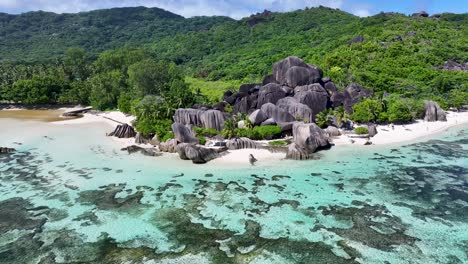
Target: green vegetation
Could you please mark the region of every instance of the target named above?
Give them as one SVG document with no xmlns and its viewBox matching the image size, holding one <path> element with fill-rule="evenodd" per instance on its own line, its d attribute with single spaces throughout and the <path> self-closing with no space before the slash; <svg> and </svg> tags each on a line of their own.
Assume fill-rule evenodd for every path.
<svg viewBox="0 0 468 264">
<path fill-rule="evenodd" d="M 196 127 L 195 126 L 194 131 L 197 137 L 201 136 L 206 137 L 213 137 L 220 134 L 220 131 L 215 130 L 217 129 L 207 128 L 209 129 Z"/>
<path fill-rule="evenodd" d="M 159 138 L 172 137 L 169 133 L 174 109 L 191 106 L 195 103 L 210 104 L 219 101 L 226 90 L 236 91 L 240 83 L 259 83 L 265 74 L 271 73 L 272 64 L 293 54 L 321 67 L 341 89 L 353 81 L 374 90 L 374 96 L 354 106 L 354 115 L 348 116 L 342 107 L 317 114 L 316 123 L 323 128 L 330 125 L 334 116 L 339 124 L 350 118 L 357 122 L 382 122 L 403 123 L 421 117 L 424 107 L 423 100 L 434 100 L 444 108 L 453 107 L 458 109 L 468 102 L 468 72 L 443 70 L 439 67 L 449 60 L 468 62 L 468 14 L 442 14 L 441 19 L 409 17 L 401 14 L 381 14 L 366 18 L 360 18 L 339 10 L 320 7 L 286 13 L 274 13 L 252 27 L 249 17 L 238 21 L 222 17 L 199 17 L 187 19 L 157 8 L 124 8 L 63 15 L 41 12 L 32 12 L 20 15 L 0 14 L 0 101 L 25 104 L 48 103 L 79 103 L 103 110 L 119 108 L 122 112 L 137 115 L 136 128 L 146 135 L 158 134 Z M 227 121 L 223 133 L 227 138 L 245 135 L 255 139 L 275 138 L 280 132 L 277 127 L 253 127 L 243 115 Z M 198 131 L 197 136 L 210 137 L 218 131 Z M 237 129 L 237 122 L 245 120 L 246 129 Z M 357 36 L 363 36 L 363 41 L 349 42 Z M 231 114 L 234 108 L 227 106 L 225 111 Z"/>
<path fill-rule="evenodd" d="M 241 81 L 207 81 L 207 80 L 190 77 L 186 77 L 185 80 L 188 84 L 193 93 L 198 94 L 207 98 L 209 100 L 205 103 L 209 103 L 213 104 L 220 101 L 225 91 L 237 91 L 239 86 L 241 85 Z"/>
<path fill-rule="evenodd" d="M 357 134 L 360 135 L 364 135 L 369 133 L 368 129 L 365 127 L 358 127 L 353 131 Z"/>
<path fill-rule="evenodd" d="M 284 140 L 276 140 L 278 141 L 273 141 L 269 142 L 269 145 L 274 147 L 285 146 L 289 144 L 288 141 Z"/>
<path fill-rule="evenodd" d="M 235 135 L 238 137 L 246 137 L 255 140 L 270 140 L 281 135 L 282 129 L 281 131 L 281 127 L 277 126 L 257 126 L 257 127 L 242 129 L 235 129 Z"/>
</svg>

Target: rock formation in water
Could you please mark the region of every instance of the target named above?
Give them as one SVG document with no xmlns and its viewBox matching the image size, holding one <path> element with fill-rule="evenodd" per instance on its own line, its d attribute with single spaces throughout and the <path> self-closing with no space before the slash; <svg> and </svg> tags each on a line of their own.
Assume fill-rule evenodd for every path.
<svg viewBox="0 0 468 264">
<path fill-rule="evenodd" d="M 433 101 L 425 101 L 425 111 L 424 120 L 429 122 L 442 121 L 447 121 L 445 112 L 439 105 L 439 104 Z"/>
<path fill-rule="evenodd" d="M 14 148 L 0 147 L 0 154 L 7 154 L 15 152 L 15 149 Z"/>
<path fill-rule="evenodd" d="M 114 131 L 108 134 L 108 136 L 113 136 L 119 138 L 132 138 L 136 136 L 136 133 L 133 127 L 127 124 L 121 124 L 123 125 L 118 125 Z"/>
</svg>

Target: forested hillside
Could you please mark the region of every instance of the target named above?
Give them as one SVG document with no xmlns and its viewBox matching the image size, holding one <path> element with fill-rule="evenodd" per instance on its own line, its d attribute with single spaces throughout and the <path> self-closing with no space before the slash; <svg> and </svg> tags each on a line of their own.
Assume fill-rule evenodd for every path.
<svg viewBox="0 0 468 264">
<path fill-rule="evenodd" d="M 0 101 L 22 103 L 44 103 L 67 102 L 90 104 L 99 109 L 119 108 L 126 112 L 150 114 L 152 120 L 166 120 L 166 128 L 175 108 L 190 106 L 195 103 L 213 104 L 219 101 L 225 90 L 237 91 L 240 83 L 261 83 L 264 76 L 271 72 L 272 64 L 288 56 L 296 56 L 323 69 L 325 76 L 330 76 L 340 91 L 351 83 L 358 83 L 374 92 L 373 98 L 363 102 L 362 109 L 368 112 L 370 106 L 385 107 L 383 98 L 391 94 L 394 102 L 405 102 L 397 105 L 407 113 L 411 105 L 421 105 L 422 100 L 429 99 L 437 101 L 443 107 L 460 107 L 468 101 L 468 14 L 444 14 L 427 17 L 420 16 L 414 17 L 393 13 L 383 13 L 367 18 L 360 18 L 343 11 L 322 7 L 286 13 L 274 13 L 267 11 L 237 21 L 223 17 L 202 17 L 187 19 L 160 9 L 132 8 L 101 10 L 85 13 L 60 15 L 40 12 L 34 12 L 16 16 L 0 14 L 0 43 Z M 408 121 L 418 116 L 407 114 L 401 121 Z M 147 131 L 154 131 L 155 125 L 144 126 Z"/>
<path fill-rule="evenodd" d="M 156 42 L 167 36 L 191 32 L 206 31 L 214 26 L 233 20 L 226 17 L 196 17 L 187 19 L 183 17 L 158 8 L 134 7 L 136 8 L 117 8 L 105 10 L 99 10 L 74 14 L 58 14 L 46 12 L 31 12 L 19 15 L 12 15 L 0 13 L 0 61 L 7 60 L 21 62 L 52 62 L 62 57 L 68 48 L 77 47 L 85 49 L 89 54 L 94 56 L 103 51 L 127 45 L 137 46 L 145 43 Z"/>
</svg>

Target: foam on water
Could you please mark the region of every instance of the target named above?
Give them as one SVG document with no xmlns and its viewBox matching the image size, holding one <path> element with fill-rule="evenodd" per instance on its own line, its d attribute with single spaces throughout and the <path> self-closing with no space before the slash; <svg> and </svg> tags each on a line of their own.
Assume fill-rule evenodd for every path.
<svg viewBox="0 0 468 264">
<path fill-rule="evenodd" d="M 468 196 L 467 191 L 468 127 L 453 129 L 429 141 L 389 147 L 363 146 L 338 147 L 320 154 L 321 159 L 304 162 L 284 161 L 266 166 L 251 167 L 248 163 L 234 167 L 221 167 L 210 164 L 194 165 L 169 154 L 156 158 L 122 152 L 116 144 L 104 135 L 110 128 L 102 124 L 59 126 L 43 123 L 0 119 L 0 127 L 7 127 L 0 134 L 0 145 L 14 147 L 18 150 L 14 155 L 0 156 L 0 258 L 3 263 L 71 262 L 106 263 L 202 263 L 385 263 L 468 263 Z"/>
</svg>

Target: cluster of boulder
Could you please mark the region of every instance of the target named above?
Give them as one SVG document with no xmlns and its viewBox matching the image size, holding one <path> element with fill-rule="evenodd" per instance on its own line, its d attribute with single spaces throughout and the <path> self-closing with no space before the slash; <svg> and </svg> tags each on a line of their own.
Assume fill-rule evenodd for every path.
<svg viewBox="0 0 468 264">
<path fill-rule="evenodd" d="M 136 136 L 137 134 L 134 129 L 133 127 L 128 124 L 121 124 L 116 127 L 115 130 L 110 133 L 106 134 L 109 136 L 113 136 L 119 138 L 132 138 Z"/>
<path fill-rule="evenodd" d="M 197 127 L 219 131 L 223 130 L 227 119 L 231 118 L 233 114 L 245 113 L 252 126 L 265 126 L 276 125 L 281 128 L 283 135 L 292 135 L 293 139 L 287 150 L 286 158 L 298 160 L 311 159 L 317 150 L 331 147 L 330 138 L 340 136 L 341 132 L 339 128 L 352 129 L 352 124 L 333 122 L 324 130 L 314 123 L 317 115 L 324 110 L 342 106 L 347 113 L 352 114 L 354 105 L 360 102 L 364 99 L 372 96 L 372 91 L 352 82 L 344 90 L 339 90 L 330 78 L 324 78 L 322 70 L 318 67 L 307 63 L 296 57 L 289 57 L 274 64 L 272 74 L 264 77 L 262 84 L 245 84 L 240 86 L 238 92 L 227 91 L 224 95 L 222 101 L 212 106 L 204 105 L 197 105 L 189 109 L 176 109 L 174 116 L 174 122 L 171 127 L 175 138 L 159 144 L 159 150 L 165 152 L 178 153 L 183 160 L 191 160 L 195 163 L 205 163 L 218 157 L 224 151 L 229 149 L 258 148 L 262 147 L 256 142 L 247 138 L 238 138 L 222 141 L 222 136 L 217 136 L 223 144 L 213 145 L 218 148 L 201 146 L 193 128 Z M 428 101 L 426 105 L 425 120 L 430 121 L 446 121 L 445 112 L 434 102 Z M 122 137 L 132 137 L 136 134 L 131 126 L 121 124 L 111 135 Z M 374 125 L 368 126 L 369 134 L 365 137 L 371 137 L 378 133 Z M 237 124 L 237 128 L 247 128 L 245 121 L 241 121 Z M 146 143 L 145 138 L 138 134 L 136 140 L 141 143 Z"/>
<path fill-rule="evenodd" d="M 262 84 L 247 84 L 241 85 L 238 92 L 227 91 L 224 95 L 222 101 L 212 106 L 197 105 L 190 109 L 180 109 L 176 110 L 172 127 L 175 137 L 174 139 L 160 144 L 161 151 L 178 152 L 183 159 L 187 158 L 199 163 L 206 160 L 200 156 L 208 155 L 208 159 L 215 157 L 218 153 L 208 152 L 202 147 L 197 146 L 198 141 L 193 130 L 194 126 L 208 129 L 223 130 L 225 121 L 233 114 L 246 113 L 251 124 L 255 126 L 279 125 L 285 135 L 291 135 L 295 138 L 287 157 L 294 159 L 303 159 L 310 158 L 312 153 L 319 149 L 329 147 L 328 136 L 340 134 L 338 128 L 329 128 L 328 132 L 323 130 L 313 123 L 317 114 L 329 108 L 343 106 L 346 111 L 351 114 L 353 105 L 372 95 L 372 91 L 364 88 L 358 84 L 352 83 L 343 90 L 339 90 L 330 78 L 323 78 L 323 72 L 319 67 L 309 64 L 298 58 L 292 56 L 274 64 L 272 74 L 264 77 Z M 226 145 L 229 149 L 249 148 L 256 148 L 257 144 L 249 138 L 227 140 Z M 247 127 L 243 120 L 237 124 L 240 129 Z M 225 112 L 228 108 L 233 110 L 232 113 Z"/>
</svg>

